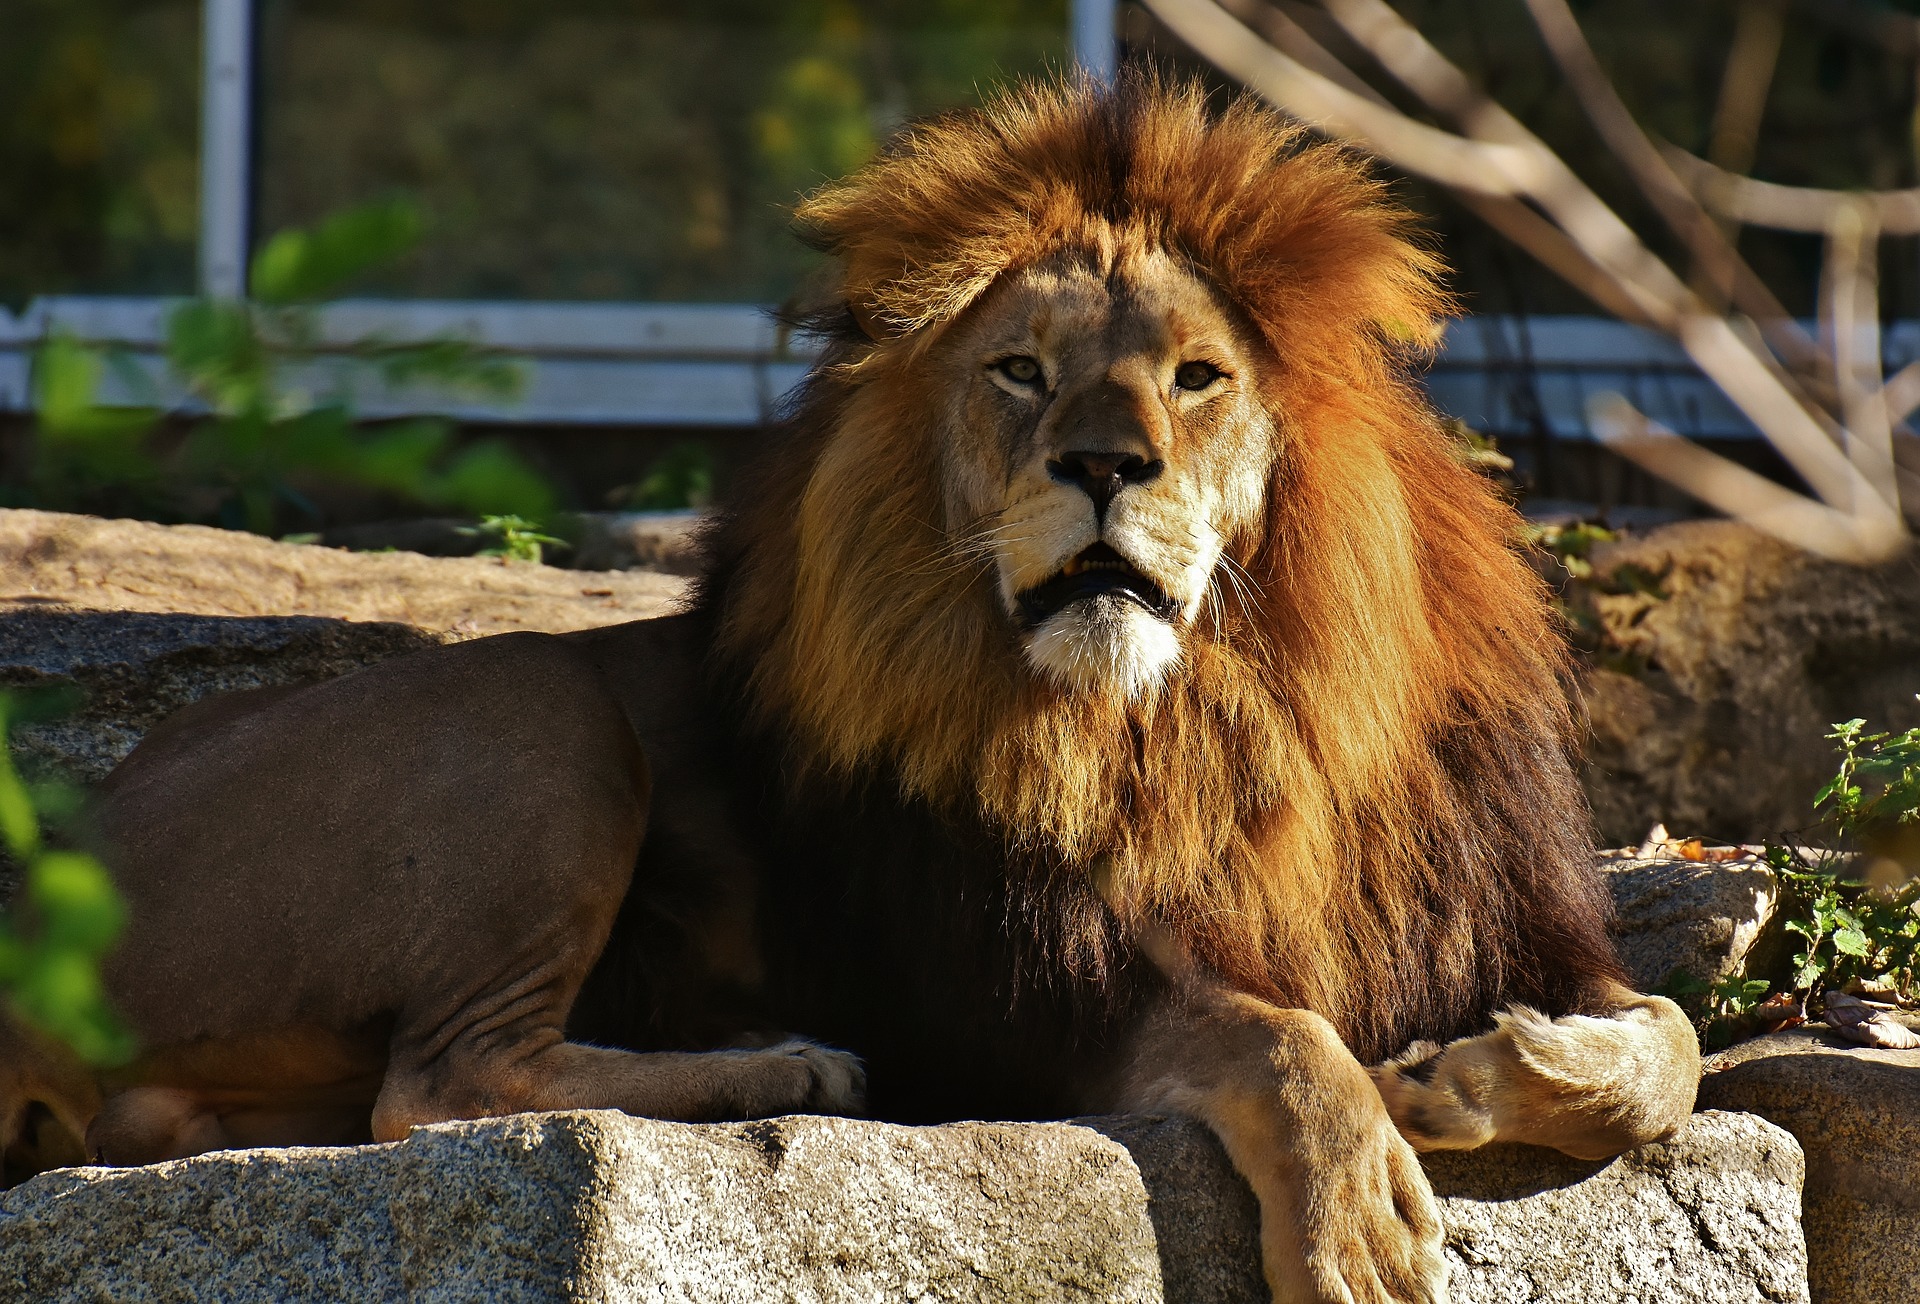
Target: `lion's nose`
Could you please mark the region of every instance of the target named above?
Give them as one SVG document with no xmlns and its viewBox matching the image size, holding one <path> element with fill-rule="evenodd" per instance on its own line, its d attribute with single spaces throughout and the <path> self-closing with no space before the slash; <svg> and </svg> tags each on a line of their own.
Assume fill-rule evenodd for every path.
<svg viewBox="0 0 1920 1304">
<path fill-rule="evenodd" d="M 1058 482 L 1076 485 L 1093 500 L 1097 519 L 1103 523 L 1106 511 L 1115 496 L 1128 485 L 1147 483 L 1158 477 L 1164 469 L 1164 463 L 1158 459 L 1150 460 L 1135 453 L 1119 451 L 1068 450 L 1046 464 L 1049 475 Z"/>
</svg>

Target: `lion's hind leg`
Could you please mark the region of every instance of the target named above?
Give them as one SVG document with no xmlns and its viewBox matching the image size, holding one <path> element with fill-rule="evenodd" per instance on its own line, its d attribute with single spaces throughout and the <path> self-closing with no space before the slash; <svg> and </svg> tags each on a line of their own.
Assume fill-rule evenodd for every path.
<svg viewBox="0 0 1920 1304">
<path fill-rule="evenodd" d="M 856 1057 L 797 1039 L 763 1049 L 698 1052 L 632 1052 L 558 1040 L 524 1056 L 466 1056 L 457 1051 L 431 1064 L 394 1062 L 372 1113 L 375 1140 L 400 1140 L 412 1126 L 459 1119 L 567 1109 L 612 1108 L 639 1116 L 689 1122 L 751 1119 L 798 1112 L 856 1114 L 864 1105 L 865 1073 Z"/>
<path fill-rule="evenodd" d="M 1672 1001 L 1614 988 L 1603 1016 L 1571 1015 L 1553 1019 L 1522 1006 L 1498 1014 L 1494 1031 L 1439 1047 L 1422 1042 L 1372 1073 L 1395 1124 L 1416 1150 L 1468 1149 L 1499 1140 L 1547 1146 L 1582 1159 L 1605 1159 L 1674 1133 L 1691 1113 L 1700 1074 L 1698 1044 L 1690 1022 Z"/>
<path fill-rule="evenodd" d="M 0 1186 L 48 1167 L 80 1161 L 84 1134 L 100 1106 L 101 1096 L 93 1075 L 72 1054 L 48 1038 L 21 1025 L 0 1010 Z"/>
</svg>

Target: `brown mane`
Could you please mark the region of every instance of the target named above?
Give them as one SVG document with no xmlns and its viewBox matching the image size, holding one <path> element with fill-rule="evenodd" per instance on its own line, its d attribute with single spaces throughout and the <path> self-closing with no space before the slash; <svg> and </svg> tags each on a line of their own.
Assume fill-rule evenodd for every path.
<svg viewBox="0 0 1920 1304">
<path fill-rule="evenodd" d="M 1576 1006 L 1584 996 L 1554 986 L 1564 958 L 1581 974 L 1617 972 L 1604 933 L 1605 905 L 1588 879 L 1585 806 L 1569 761 L 1577 730 L 1563 686 L 1563 643 L 1538 582 L 1518 552 L 1518 518 L 1454 453 L 1406 369 L 1439 335 L 1438 261 L 1412 241 L 1409 217 L 1355 158 L 1244 99 L 1215 113 L 1198 89 L 1131 75 L 1110 91 L 1083 84 L 1033 89 L 911 129 L 881 160 L 807 201 L 800 221 L 842 265 L 838 335 L 718 540 L 707 600 L 720 616 L 720 648 L 757 720 L 783 737 L 796 772 L 869 780 L 995 829 L 1016 863 L 1098 874 L 1115 919 L 1066 939 L 1068 961 L 1099 970 L 1108 936 L 1156 924 L 1238 988 L 1326 1013 L 1364 1057 L 1479 1021 L 1501 999 Z M 1172 251 L 1228 297 L 1269 352 L 1261 394 L 1284 434 L 1262 532 L 1233 540 L 1180 668 L 1152 699 L 1125 705 L 1061 693 L 1028 671 L 982 566 L 945 531 L 925 357 L 944 329 L 1006 271 L 1066 251 L 1100 266 L 1145 246 Z"/>
</svg>

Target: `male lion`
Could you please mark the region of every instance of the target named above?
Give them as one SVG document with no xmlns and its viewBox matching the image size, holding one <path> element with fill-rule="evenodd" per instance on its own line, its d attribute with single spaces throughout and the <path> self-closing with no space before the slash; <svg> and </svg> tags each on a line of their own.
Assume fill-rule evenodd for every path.
<svg viewBox="0 0 1920 1304">
<path fill-rule="evenodd" d="M 1409 219 L 1353 159 L 1245 100 L 1213 113 L 1198 90 L 1137 78 L 1026 91 L 910 130 L 880 161 L 806 202 L 799 218 L 842 268 L 823 357 L 714 538 L 705 586 L 686 614 L 566 636 L 510 634 L 423 653 L 331 681 L 208 702 L 156 730 L 105 783 L 96 814 L 133 921 L 108 982 L 148 1050 L 135 1065 L 49 1103 L 105 1162 L 138 1163 L 238 1144 L 398 1139 L 414 1124 L 524 1110 L 601 1107 L 691 1121 L 861 1107 L 864 1081 L 853 1051 L 871 1071 L 871 1110 L 896 1121 L 1168 1110 L 1205 1120 L 1261 1200 L 1266 1273 L 1278 1300 L 1433 1301 L 1445 1294 L 1439 1219 L 1413 1150 L 1521 1140 L 1597 1158 L 1673 1132 L 1692 1107 L 1698 1052 L 1679 1010 L 1624 986 L 1589 857 L 1559 633 L 1516 544 L 1517 518 L 1457 456 L 1405 370 L 1437 333 L 1436 260 L 1409 240 Z M 72 1073 L 16 1055 L 21 1096 Z"/>
</svg>

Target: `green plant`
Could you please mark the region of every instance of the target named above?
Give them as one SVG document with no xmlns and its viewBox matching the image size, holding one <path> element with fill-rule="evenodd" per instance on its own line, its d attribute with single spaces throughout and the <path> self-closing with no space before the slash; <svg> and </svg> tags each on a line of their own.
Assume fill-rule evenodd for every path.
<svg viewBox="0 0 1920 1304">
<path fill-rule="evenodd" d="M 712 501 L 715 476 L 715 457 L 706 443 L 687 441 L 670 447 L 651 464 L 645 476 L 622 496 L 626 506 L 639 510 L 677 510 L 705 507 Z"/>
<path fill-rule="evenodd" d="M 498 556 L 507 560 L 540 564 L 544 559 L 543 546 L 572 547 L 567 541 L 539 531 L 538 523 L 516 515 L 490 515 L 483 518 L 479 525 L 467 532 L 496 538 L 497 543 L 480 551 L 480 556 Z"/>
<path fill-rule="evenodd" d="M 37 505 L 78 510 L 108 509 L 210 522 L 270 535 L 286 533 L 295 518 L 312 525 L 321 518 L 307 488 L 332 484 L 381 493 L 432 509 L 541 517 L 553 508 L 552 488 L 501 441 L 485 441 L 455 452 L 450 423 L 431 417 L 365 426 L 353 417 L 357 390 L 370 379 L 388 387 L 420 386 L 506 398 L 517 390 L 520 375 L 507 361 L 454 338 L 399 345 L 374 336 L 341 343 L 322 338 L 317 302 L 417 243 L 422 222 L 410 204 L 390 200 L 344 211 L 311 228 L 282 231 L 253 258 L 251 301 L 188 300 L 171 311 L 165 327 L 168 369 L 205 411 L 178 440 L 163 440 L 156 408 L 105 407 L 96 400 L 104 368 L 119 365 L 136 393 L 141 379 L 120 359 L 60 337 L 49 341 L 36 358 L 35 383 L 39 422 L 30 496 Z"/>
<path fill-rule="evenodd" d="M 71 790 L 26 784 L 16 770 L 5 742 L 10 723 L 22 709 L 19 699 L 0 692 L 0 843 L 25 881 L 14 902 L 0 913 L 0 986 L 14 1015 L 49 1035 L 67 1043 L 86 1061 L 103 1066 L 123 1062 L 133 1053 L 134 1041 L 107 1003 L 98 965 L 124 924 L 124 908 L 105 868 L 90 854 L 47 847 L 43 831 L 43 814 L 73 807 Z"/>
<path fill-rule="evenodd" d="M 1813 852 L 1786 845 L 1769 845 L 1766 857 L 1789 891 L 1793 908 L 1784 925 L 1800 939 L 1788 980 L 1795 991 L 1817 992 L 1858 983 L 1891 991 L 1903 1001 L 1920 997 L 1920 879 L 1907 867 L 1920 829 L 1920 728 L 1894 733 L 1868 733 L 1862 718 L 1837 724 L 1831 734 L 1841 756 L 1835 776 L 1817 792 L 1814 803 L 1845 852 Z"/>
</svg>

